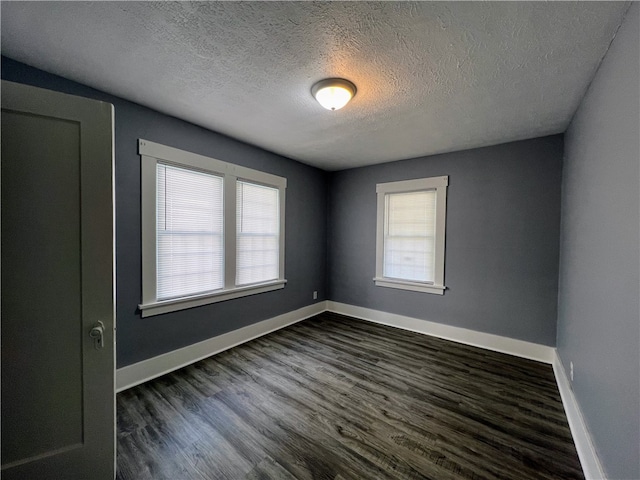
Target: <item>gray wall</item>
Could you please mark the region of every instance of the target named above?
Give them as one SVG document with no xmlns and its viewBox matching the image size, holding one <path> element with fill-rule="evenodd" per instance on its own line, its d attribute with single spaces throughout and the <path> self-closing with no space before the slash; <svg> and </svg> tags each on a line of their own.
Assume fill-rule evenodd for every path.
<svg viewBox="0 0 640 480">
<path fill-rule="evenodd" d="M 206 339 L 326 299 L 326 174 L 322 171 L 262 150 L 138 105 L 2 57 L 2 75 L 3 79 L 111 102 L 115 105 L 116 181 L 117 342 L 117 363 L 120 367 Z M 142 138 L 222 160 L 279 175 L 287 178 L 285 275 L 288 281 L 285 289 L 142 319 L 136 306 L 141 302 L 140 177 L 140 158 L 137 154 L 137 138 Z M 312 300 L 313 290 L 318 290 L 318 300 Z"/>
<path fill-rule="evenodd" d="M 571 362 L 575 363 L 573 389 L 608 477 L 612 479 L 640 479 L 640 373 L 639 248 L 640 155 L 639 64 L 639 4 L 634 3 L 602 63 L 566 134 L 565 167 L 562 190 L 562 220 L 559 306 L 557 347 L 566 370 Z"/>
<path fill-rule="evenodd" d="M 561 135 L 342 171 L 331 174 L 329 196 L 329 299 L 340 302 L 547 345 L 555 345 L 556 329 L 559 247 L 560 195 L 563 143 Z M 376 215 L 376 183 L 441 175 L 449 175 L 445 267 L 445 285 L 449 288 L 442 296 L 374 286 Z"/>
</svg>

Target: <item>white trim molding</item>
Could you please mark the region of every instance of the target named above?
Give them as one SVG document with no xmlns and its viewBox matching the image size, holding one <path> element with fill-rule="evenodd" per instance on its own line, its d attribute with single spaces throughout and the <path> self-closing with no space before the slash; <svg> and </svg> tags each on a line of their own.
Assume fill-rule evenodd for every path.
<svg viewBox="0 0 640 480">
<path fill-rule="evenodd" d="M 139 306 L 142 317 L 146 317 L 203 305 L 281 289 L 285 287 L 285 212 L 287 179 L 279 176 L 196 154 L 139 138 L 138 147 L 141 163 L 141 214 L 142 236 L 142 300 Z M 158 166 L 173 167 L 191 172 L 205 173 L 221 181 L 222 198 L 219 209 L 222 218 L 222 251 L 224 270 L 221 274 L 223 284 L 216 290 L 170 298 L 159 298 L 158 289 L 158 198 L 157 194 Z M 238 266 L 237 250 L 241 229 L 238 224 L 237 194 L 242 183 L 276 189 L 277 201 L 275 207 L 277 218 L 277 278 L 268 278 L 261 282 L 248 285 L 239 283 L 237 274 Z"/>
<path fill-rule="evenodd" d="M 255 181 L 268 185 L 272 185 L 282 189 L 286 189 L 287 183 L 286 178 L 261 171 L 226 162 L 161 144 L 139 138 L 138 142 L 139 155 L 155 158 L 169 164 L 176 163 L 179 165 L 188 165 L 206 171 L 210 171 L 217 172 L 224 175 L 230 175 L 237 178 Z"/>
<path fill-rule="evenodd" d="M 311 317 L 326 311 L 326 302 L 322 301 L 317 303 L 223 334 L 186 347 L 181 348 L 116 370 L 116 392 L 122 391 L 186 366 L 241 344 Z"/>
<path fill-rule="evenodd" d="M 257 284 L 216 291 L 200 295 L 190 296 L 138 305 L 142 313 L 143 318 L 148 316 L 171 312 L 177 310 L 176 305 L 183 304 L 187 304 L 189 308 L 239 298 L 250 295 L 268 292 L 284 288 L 287 280 L 278 280 L 261 284 Z"/>
<path fill-rule="evenodd" d="M 327 301 L 327 310 L 356 318 L 449 340 L 498 352 L 538 361 L 549 364 L 553 363 L 555 351 L 553 347 L 491 334 L 476 331 L 429 321 L 336 302 Z"/>
<path fill-rule="evenodd" d="M 382 277 L 374 277 L 374 282 L 376 286 L 392 288 L 436 294 L 442 295 L 446 287 L 443 285 L 438 285 L 416 282 L 402 280 Z"/>
<path fill-rule="evenodd" d="M 116 391 L 120 392 L 254 339 L 327 311 L 448 340 L 489 350 L 529 359 L 552 365 L 555 376 L 572 435 L 586 480 L 606 480 L 589 433 L 557 352 L 555 348 L 548 346 L 419 319 L 332 301 L 323 301 L 220 335 L 116 370 Z"/>
<path fill-rule="evenodd" d="M 530 359 L 555 365 L 555 348 L 533 343 L 446 325 L 438 323 L 331 301 L 322 301 L 294 311 L 283 314 L 176 350 L 117 369 L 116 374 L 116 391 L 119 392 L 153 379 L 259 337 L 327 311 L 333 312 L 376 323 L 382 324 L 477 347 Z"/>
<path fill-rule="evenodd" d="M 578 403 L 574 395 L 560 358 L 556 351 L 554 353 L 553 368 L 556 380 L 562 400 L 569 425 L 586 480 L 606 480 L 604 471 L 598 457 L 589 432 L 585 423 Z"/>
<path fill-rule="evenodd" d="M 432 177 L 376 184 L 377 204 L 376 235 L 376 268 L 373 280 L 376 286 L 414 291 L 439 295 L 443 295 L 446 288 L 444 284 L 446 212 L 446 205 L 448 181 L 448 176 Z M 435 192 L 435 206 L 434 217 L 430 220 L 435 224 L 433 240 L 433 277 L 427 281 L 427 274 L 426 270 L 422 272 L 426 279 L 413 280 L 406 278 L 398 278 L 385 275 L 387 270 L 386 251 L 385 243 L 389 237 L 390 221 L 389 212 L 391 197 L 398 195 L 414 193 L 425 193 L 429 191 Z M 426 217 L 422 220 L 429 223 Z M 412 254 L 406 252 L 404 256 Z"/>
<path fill-rule="evenodd" d="M 485 349 L 529 359 L 552 365 L 556 381 L 576 448 L 586 480 L 607 480 L 585 423 L 580 409 L 571 389 L 563 367 L 555 348 L 534 343 L 462 328 L 366 308 L 327 300 L 327 310 L 333 312 L 376 323 L 403 329 Z"/>
</svg>

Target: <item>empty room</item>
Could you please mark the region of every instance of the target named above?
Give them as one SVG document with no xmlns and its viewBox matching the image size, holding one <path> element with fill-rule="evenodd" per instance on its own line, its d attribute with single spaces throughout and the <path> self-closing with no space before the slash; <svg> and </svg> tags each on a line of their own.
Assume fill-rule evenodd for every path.
<svg viewBox="0 0 640 480">
<path fill-rule="evenodd" d="M 640 4 L 633 2 L 500 2 L 160 1 L 50 2 L 1 1 L 1 272 L 1 473 L 3 480 L 408 479 L 575 479 L 640 480 Z"/>
</svg>

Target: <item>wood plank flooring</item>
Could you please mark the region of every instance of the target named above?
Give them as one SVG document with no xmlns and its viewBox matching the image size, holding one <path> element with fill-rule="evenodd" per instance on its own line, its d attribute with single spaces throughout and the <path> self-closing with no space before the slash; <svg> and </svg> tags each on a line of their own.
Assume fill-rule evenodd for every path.
<svg viewBox="0 0 640 480">
<path fill-rule="evenodd" d="M 325 313 L 255 340 L 117 395 L 118 435 L 118 479 L 190 480 L 215 479 L 438 479 L 584 479 L 550 365 L 535 362 L 329 313 Z"/>
</svg>

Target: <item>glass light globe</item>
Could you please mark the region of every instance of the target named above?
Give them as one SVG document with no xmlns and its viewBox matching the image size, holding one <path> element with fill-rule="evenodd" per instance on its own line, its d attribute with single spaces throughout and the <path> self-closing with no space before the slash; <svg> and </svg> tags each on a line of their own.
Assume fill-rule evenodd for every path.
<svg viewBox="0 0 640 480">
<path fill-rule="evenodd" d="M 351 92 L 342 87 L 338 87 L 331 86 L 322 88 L 316 93 L 316 100 L 325 108 L 329 110 L 337 110 L 345 106 L 351 100 Z"/>
<path fill-rule="evenodd" d="M 312 89 L 312 93 L 321 106 L 329 110 L 335 111 L 345 106 L 355 94 L 356 90 L 354 85 L 349 81 L 342 79 L 325 79 L 315 84 Z"/>
</svg>

